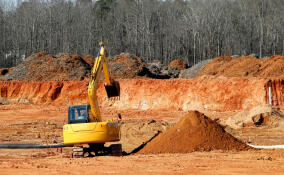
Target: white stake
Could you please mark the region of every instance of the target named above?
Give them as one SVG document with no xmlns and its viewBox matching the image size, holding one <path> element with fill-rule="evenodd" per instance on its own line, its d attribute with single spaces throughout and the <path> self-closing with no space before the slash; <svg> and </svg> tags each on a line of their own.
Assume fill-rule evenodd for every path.
<svg viewBox="0 0 284 175">
<path fill-rule="evenodd" d="M 272 105 L 271 90 L 271 87 L 269 87 L 269 104 Z"/>
</svg>

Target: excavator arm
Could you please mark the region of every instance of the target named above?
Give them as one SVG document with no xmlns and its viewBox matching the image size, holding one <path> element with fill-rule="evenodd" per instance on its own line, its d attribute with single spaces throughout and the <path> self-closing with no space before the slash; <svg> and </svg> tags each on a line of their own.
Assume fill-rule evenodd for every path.
<svg viewBox="0 0 284 175">
<path fill-rule="evenodd" d="M 92 69 L 91 76 L 88 87 L 88 93 L 89 101 L 91 109 L 91 113 L 89 116 L 89 121 L 92 122 L 101 122 L 102 120 L 98 104 L 97 96 L 98 82 L 100 78 L 103 68 L 103 72 L 105 77 L 105 87 L 107 94 L 108 98 L 115 97 L 119 96 L 119 85 L 117 81 L 112 80 L 110 74 L 106 58 L 107 54 L 103 42 L 99 42 L 100 47 L 98 55 L 98 56 L 95 60 L 95 61 L 94 65 Z"/>
</svg>

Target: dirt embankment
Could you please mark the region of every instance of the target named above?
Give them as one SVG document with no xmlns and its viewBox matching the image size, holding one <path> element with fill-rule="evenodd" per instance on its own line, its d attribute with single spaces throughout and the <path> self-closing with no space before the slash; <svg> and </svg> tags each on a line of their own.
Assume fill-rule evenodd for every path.
<svg viewBox="0 0 284 175">
<path fill-rule="evenodd" d="M 0 96 L 8 100 L 12 103 L 33 103 L 37 104 L 48 103 L 64 103 L 68 104 L 86 102 L 87 96 L 87 89 L 86 82 L 82 81 L 62 82 L 64 81 L 48 82 L 32 82 L 10 81 L 0 81 Z"/>
<path fill-rule="evenodd" d="M 267 104 L 267 99 L 265 85 L 268 81 L 262 79 L 230 78 L 221 77 L 217 78 L 213 77 L 202 77 L 194 79 L 181 79 L 165 80 L 143 79 L 139 79 L 119 80 L 121 89 L 121 95 L 119 100 L 108 100 L 102 81 L 99 85 L 98 96 L 101 107 L 106 108 L 115 107 L 116 109 L 125 110 L 131 109 L 138 110 L 173 110 L 177 111 L 200 110 L 228 111 L 235 110 L 250 109 L 259 105 Z M 8 102 L 33 103 L 37 104 L 48 103 L 80 104 L 88 103 L 87 96 L 87 88 L 85 81 L 61 82 L 15 82 L 0 82 L 0 96 L 10 101 Z"/>
<path fill-rule="evenodd" d="M 139 153 L 142 154 L 170 153 L 185 153 L 197 151 L 227 150 L 246 150 L 250 148 L 247 145 L 238 140 L 228 133 L 219 125 L 214 121 L 202 114 L 197 111 L 191 111 L 186 115 L 174 126 L 158 136 L 153 140 L 146 145 Z"/>
<path fill-rule="evenodd" d="M 268 58 L 263 59 L 259 59 L 252 57 L 246 56 L 248 57 L 243 57 L 233 58 L 229 56 L 226 56 L 218 57 L 214 59 L 205 66 L 198 76 L 207 75 L 221 76 L 230 77 L 248 77 L 271 78 L 276 78 L 283 79 L 284 77 L 284 56 L 275 55 Z"/>
</svg>

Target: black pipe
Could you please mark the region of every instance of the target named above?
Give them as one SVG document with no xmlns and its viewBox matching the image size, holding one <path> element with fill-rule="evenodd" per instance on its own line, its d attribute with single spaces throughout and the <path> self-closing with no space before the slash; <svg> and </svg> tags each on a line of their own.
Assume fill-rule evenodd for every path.
<svg viewBox="0 0 284 175">
<path fill-rule="evenodd" d="M 69 147 L 73 147 L 73 145 L 57 144 L 42 144 L 26 143 L 0 143 L 0 149 L 37 149 L 52 148 L 56 148 Z"/>
</svg>

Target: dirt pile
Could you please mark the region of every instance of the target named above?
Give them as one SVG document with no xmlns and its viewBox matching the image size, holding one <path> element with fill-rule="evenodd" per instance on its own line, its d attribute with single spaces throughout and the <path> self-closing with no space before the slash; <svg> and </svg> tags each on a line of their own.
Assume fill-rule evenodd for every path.
<svg viewBox="0 0 284 175">
<path fill-rule="evenodd" d="M 178 59 L 171 61 L 169 65 L 167 66 L 163 66 L 161 70 L 160 68 L 160 71 L 162 75 L 166 75 L 171 78 L 178 78 L 181 71 L 187 68 L 187 63 Z"/>
<path fill-rule="evenodd" d="M 148 76 L 151 74 L 147 67 L 145 62 L 140 58 L 135 55 L 126 53 L 122 53 L 122 54 L 115 56 L 113 59 L 109 60 L 109 65 L 111 73 L 114 78 L 133 78 L 139 76 Z"/>
<path fill-rule="evenodd" d="M 84 80 L 90 76 L 91 69 L 94 64 L 94 58 L 88 55 L 86 56 L 81 56 L 74 54 L 64 54 L 52 55 L 45 52 L 39 52 L 28 57 L 19 65 L 11 70 L 9 69 L 0 69 L 0 80 L 17 80 L 40 81 L 57 81 Z M 116 56 L 112 59 L 109 59 L 109 67 L 113 78 L 122 78 L 120 79 L 129 78 L 142 77 L 159 78 L 164 79 L 170 77 L 165 75 L 157 75 L 151 72 L 144 61 L 140 58 L 135 55 L 127 54 L 123 53 Z M 100 77 L 103 79 L 104 77 Z"/>
<path fill-rule="evenodd" d="M 238 140 L 228 133 L 219 125 L 214 121 L 202 114 L 197 111 L 191 111 L 186 115 L 173 127 L 158 136 L 153 140 L 146 145 L 139 153 L 142 154 L 170 153 L 185 153 L 197 151 L 225 150 L 246 150 L 250 148 L 247 145 Z"/>
<path fill-rule="evenodd" d="M 191 67 L 188 69 L 181 70 L 180 75 L 179 73 L 179 78 L 192 78 L 198 75 L 199 73 L 204 67 L 205 66 L 211 61 L 209 58 L 208 60 L 204 60 Z"/>
<path fill-rule="evenodd" d="M 223 122 L 221 122 L 225 125 L 228 125 L 229 127 L 237 129 L 239 128 L 253 126 L 262 126 L 273 127 L 277 127 L 283 124 L 284 124 L 284 113 L 283 113 L 275 107 L 274 107 L 270 105 L 260 105 L 248 111 L 239 112 L 239 113 L 227 119 Z"/>
<path fill-rule="evenodd" d="M 55 56 L 44 52 L 40 52 L 27 57 L 21 64 L 14 68 L 15 69 L 4 76 L 0 78 L 3 80 L 18 80 L 41 81 L 51 81 L 72 80 L 83 80 L 86 76 L 88 78 L 91 67 L 83 58 L 78 55 L 66 54 L 59 54 Z"/>
<path fill-rule="evenodd" d="M 117 78 L 124 79 L 134 78 L 143 77 L 162 79 L 168 79 L 169 77 L 168 75 L 164 75 L 150 71 L 148 66 L 147 65 L 142 59 L 137 56 L 133 54 L 125 53 L 120 53 L 122 54 L 116 56 L 112 59 L 109 60 L 109 65 L 112 76 L 117 79 Z"/>
<path fill-rule="evenodd" d="M 163 78 L 164 79 L 175 78 L 173 77 L 172 77 L 168 70 L 168 66 L 163 64 L 158 60 L 153 60 L 152 62 L 147 64 L 150 72 L 157 77 L 158 77 L 158 76 Z"/>
<path fill-rule="evenodd" d="M 229 56 L 218 57 L 214 59 L 208 64 L 207 64 L 199 74 L 198 76 L 207 75 L 221 76 L 232 77 L 251 77 L 274 78 L 284 78 L 284 56 L 275 55 L 265 59 L 259 59 L 252 57 L 248 57 L 250 56 L 245 57 L 233 58 Z"/>
<path fill-rule="evenodd" d="M 179 70 L 183 70 L 187 68 L 187 63 L 178 59 L 171 61 L 168 67 L 169 67 L 169 69 Z"/>
<path fill-rule="evenodd" d="M 165 66 L 158 60 L 154 60 L 150 63 L 148 63 L 148 67 L 151 72 L 157 74 L 161 74 L 161 70 L 164 69 Z"/>
<path fill-rule="evenodd" d="M 88 55 L 84 56 L 82 56 L 82 59 L 92 67 L 94 66 L 94 58 L 92 56 Z"/>
</svg>

